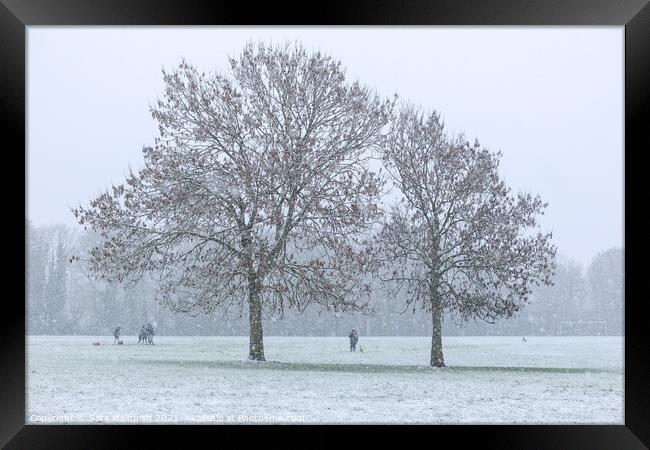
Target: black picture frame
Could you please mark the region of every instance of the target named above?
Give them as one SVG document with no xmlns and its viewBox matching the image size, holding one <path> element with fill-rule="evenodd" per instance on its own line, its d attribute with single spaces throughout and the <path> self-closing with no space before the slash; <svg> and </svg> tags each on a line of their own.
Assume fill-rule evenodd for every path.
<svg viewBox="0 0 650 450">
<path fill-rule="evenodd" d="M 26 27 L 32 25 L 416 25 L 614 25 L 625 26 L 625 199 L 643 191 L 639 182 L 642 165 L 633 163 L 646 149 L 650 69 L 650 7 L 646 0 L 561 0 L 405 1 L 384 0 L 332 1 L 307 7 L 307 2 L 279 4 L 274 2 L 255 4 L 242 2 L 159 0 L 0 0 L 0 106 L 3 155 L 16 157 L 17 162 L 5 165 L 5 173 L 25 163 Z M 636 239 L 635 227 L 644 227 L 641 212 L 645 207 L 640 194 L 640 202 L 624 202 L 631 208 L 625 208 L 625 240 L 634 243 L 632 247 L 625 244 L 625 424 L 618 426 L 562 425 L 517 425 L 481 426 L 471 425 L 408 427 L 351 426 L 347 428 L 382 440 L 398 430 L 410 437 L 413 431 L 423 432 L 427 442 L 443 443 L 449 438 L 455 447 L 470 442 L 485 448 L 629 449 L 646 448 L 650 443 L 650 409 L 648 336 L 645 325 L 648 316 L 645 296 L 630 295 L 640 287 L 639 275 L 644 268 L 632 261 L 637 258 L 642 261 L 642 248 Z M 224 437 L 236 436 L 244 443 L 250 440 L 249 430 L 259 431 L 262 426 L 211 426 L 25 425 L 25 309 L 19 298 L 25 283 L 13 294 L 4 296 L 1 332 L 0 413 L 0 444 L 11 449 L 66 448 L 131 448 L 140 440 L 170 444 L 176 441 L 189 443 L 199 438 L 212 438 L 223 444 Z M 261 430 L 270 444 L 282 442 L 340 444 L 340 438 L 331 434 L 333 426 L 290 426 L 290 440 L 275 435 L 289 427 L 266 426 Z M 13 193 L 13 184 L 5 178 L 4 212 L 7 219 L 16 215 L 15 211 L 26 211 L 25 199 Z M 17 238 L 8 238 L 15 243 L 19 261 L 25 249 Z M 21 276 L 17 274 L 4 279 L 18 286 Z M 13 262 L 10 266 L 19 271 L 19 264 Z M 14 261 L 5 254 L 5 261 Z"/>
</svg>

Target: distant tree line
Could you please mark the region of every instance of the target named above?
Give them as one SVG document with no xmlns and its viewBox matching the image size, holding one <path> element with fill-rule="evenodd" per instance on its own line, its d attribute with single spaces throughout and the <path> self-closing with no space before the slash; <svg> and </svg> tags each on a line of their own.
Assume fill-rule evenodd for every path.
<svg viewBox="0 0 650 450">
<path fill-rule="evenodd" d="M 157 335 L 248 335 L 248 311 L 218 309 L 210 314 L 191 315 L 173 312 L 156 298 L 155 281 L 144 276 L 135 286 L 127 287 L 92 276 L 80 262 L 70 263 L 71 256 L 94 246 L 99 238 L 94 233 L 64 225 L 34 226 L 28 223 L 26 241 L 27 285 L 26 290 L 27 334 L 62 335 L 109 335 L 114 327 L 120 325 L 125 335 L 136 335 L 141 326 L 148 322 L 156 324 Z M 557 257 L 554 285 L 537 287 L 532 293 L 530 303 L 512 318 L 499 320 L 492 324 L 481 321 L 461 323 L 459 318 L 448 313 L 444 315 L 442 326 L 443 335 L 560 335 L 562 322 L 606 322 L 607 335 L 622 335 L 624 330 L 623 309 L 623 248 L 611 248 L 599 253 L 586 268 L 569 258 Z M 406 299 L 391 298 L 378 286 L 373 285 L 370 303 L 372 313 L 340 313 L 324 310 L 312 304 L 302 313 L 286 310 L 283 318 L 277 313 L 263 316 L 266 335 L 299 336 L 345 336 L 353 326 L 363 335 L 383 335 L 424 336 L 431 334 L 431 318 L 411 306 L 406 310 Z M 565 334 L 580 334 L 590 327 L 566 327 Z M 605 328 L 598 326 L 595 330 L 599 333 Z"/>
</svg>

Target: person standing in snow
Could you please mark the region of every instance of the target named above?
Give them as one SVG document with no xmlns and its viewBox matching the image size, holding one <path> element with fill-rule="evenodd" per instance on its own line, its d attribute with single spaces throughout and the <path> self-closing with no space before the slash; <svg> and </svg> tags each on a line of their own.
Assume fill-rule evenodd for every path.
<svg viewBox="0 0 650 450">
<path fill-rule="evenodd" d="M 350 351 L 352 352 L 356 351 L 356 345 L 358 341 L 358 334 L 355 328 L 350 332 L 349 336 L 350 342 Z"/>
<path fill-rule="evenodd" d="M 119 325 L 114 331 L 114 345 L 119 342 L 119 339 L 121 328 Z"/>
<path fill-rule="evenodd" d="M 145 329 L 145 326 L 143 325 L 139 333 L 139 339 L 138 343 L 146 343 L 147 333 Z"/>
<path fill-rule="evenodd" d="M 152 344 L 154 343 L 153 341 L 154 331 L 153 326 L 149 323 L 148 322 L 146 329 L 146 334 L 147 342 L 148 344 Z"/>
</svg>

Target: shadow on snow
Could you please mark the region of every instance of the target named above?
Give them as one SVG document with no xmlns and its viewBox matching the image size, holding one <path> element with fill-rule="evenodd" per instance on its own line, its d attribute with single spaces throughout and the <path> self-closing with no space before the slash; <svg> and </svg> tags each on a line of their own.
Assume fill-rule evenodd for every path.
<svg viewBox="0 0 650 450">
<path fill-rule="evenodd" d="M 442 368 L 420 365 L 398 365 L 364 364 L 320 363 L 298 362 L 264 361 L 214 361 L 192 360 L 175 360 L 171 359 L 155 360 L 146 359 L 143 363 L 151 364 L 170 365 L 178 367 L 195 367 L 233 369 L 268 370 L 302 371 L 313 372 L 348 372 L 371 373 L 434 373 L 438 372 L 453 373 L 484 372 L 510 372 L 545 373 L 620 373 L 620 371 L 613 369 L 583 368 L 541 367 L 514 367 L 492 366 L 447 366 Z"/>
</svg>

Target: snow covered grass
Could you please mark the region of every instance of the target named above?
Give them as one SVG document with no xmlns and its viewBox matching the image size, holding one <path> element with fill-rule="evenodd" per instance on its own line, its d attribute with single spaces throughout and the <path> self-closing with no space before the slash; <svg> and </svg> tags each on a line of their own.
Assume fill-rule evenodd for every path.
<svg viewBox="0 0 650 450">
<path fill-rule="evenodd" d="M 365 352 L 349 353 L 347 337 L 265 337 L 266 362 L 247 362 L 248 337 L 188 337 L 156 336 L 154 345 L 138 345 L 136 336 L 122 336 L 125 346 L 111 345 L 114 338 L 86 336 L 27 336 L 26 423 L 456 423 L 578 423 L 623 424 L 623 337 L 529 337 L 525 343 L 519 337 L 443 337 L 446 369 L 429 368 L 430 337 L 359 337 Z M 103 346 L 91 345 L 100 340 Z"/>
</svg>

